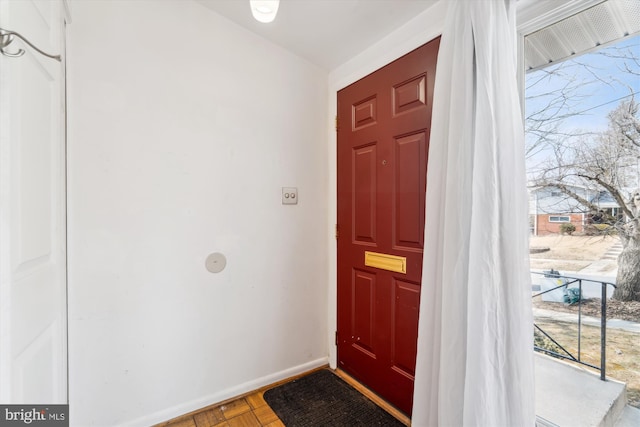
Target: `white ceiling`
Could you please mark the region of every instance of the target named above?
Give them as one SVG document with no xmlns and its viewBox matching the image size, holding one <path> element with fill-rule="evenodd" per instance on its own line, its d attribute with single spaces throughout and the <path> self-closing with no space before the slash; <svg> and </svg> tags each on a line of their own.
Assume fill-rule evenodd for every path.
<svg viewBox="0 0 640 427">
<path fill-rule="evenodd" d="M 280 6 L 275 21 L 267 24 L 260 23 L 253 19 L 248 0 L 198 0 L 203 5 L 243 27 L 329 71 L 344 63 L 439 1 L 437 0 L 280 0 Z M 638 33 L 640 29 L 640 0 L 563 0 L 566 5 L 573 3 L 583 8 L 594 5 L 578 14 L 528 35 L 525 42 L 525 68 L 530 71 L 589 51 L 625 37 Z M 562 9 L 560 0 L 517 0 L 522 10 L 532 6 L 550 9 L 550 5 Z"/>
<path fill-rule="evenodd" d="M 544 67 L 551 63 L 556 63 L 599 48 L 618 41 L 623 38 L 640 34 L 640 0 L 609 0 L 596 5 L 526 36 L 525 41 L 525 70 L 531 71 Z"/>
<path fill-rule="evenodd" d="M 199 0 L 202 4 L 245 28 L 302 57 L 329 71 L 340 65 L 392 32 L 437 2 L 437 0 L 281 0 L 275 22 L 262 24 L 252 18 L 248 0 Z"/>
</svg>

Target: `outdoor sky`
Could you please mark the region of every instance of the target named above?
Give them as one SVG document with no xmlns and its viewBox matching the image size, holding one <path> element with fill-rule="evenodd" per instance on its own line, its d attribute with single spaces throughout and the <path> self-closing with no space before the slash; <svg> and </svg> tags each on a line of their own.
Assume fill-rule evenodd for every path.
<svg viewBox="0 0 640 427">
<path fill-rule="evenodd" d="M 640 35 L 636 35 L 600 50 L 582 55 L 526 74 L 525 105 L 525 118 L 549 103 L 549 96 L 539 96 L 545 93 L 552 93 L 564 87 L 570 79 L 574 79 L 570 86 L 576 87 L 571 93 L 569 105 L 559 113 L 573 112 L 582 114 L 556 121 L 560 124 L 559 131 L 570 136 L 582 132 L 600 132 L 606 130 L 608 122 L 607 115 L 618 106 L 621 101 L 629 98 L 633 91 L 636 101 L 640 102 Z M 538 164 L 542 164 L 549 155 L 549 150 L 530 155 L 527 159 L 527 167 L 530 175 L 535 173 Z M 637 62 L 605 56 L 602 52 L 637 57 Z M 535 141 L 535 136 L 529 133 L 525 136 L 528 145 Z M 625 65 L 634 70 L 634 74 L 625 71 Z"/>
<path fill-rule="evenodd" d="M 624 60 L 605 57 L 600 52 L 614 52 L 614 48 L 619 48 L 626 52 L 630 52 L 640 61 L 640 34 L 621 41 L 600 51 L 584 54 L 572 59 L 526 74 L 526 117 L 546 102 L 542 100 L 531 100 L 532 96 L 563 86 L 567 80 L 560 77 L 553 77 L 544 79 L 537 85 L 530 87 L 533 82 L 538 80 L 550 71 L 559 69 L 567 75 L 574 75 L 578 84 L 577 95 L 573 109 L 584 114 L 564 120 L 563 130 L 578 129 L 593 131 L 601 131 L 607 128 L 607 114 L 618 106 L 621 97 L 629 97 L 631 88 L 636 94 L 636 100 L 640 101 L 640 66 L 627 60 L 627 64 L 635 70 L 635 75 L 624 71 Z M 597 80 L 589 70 L 593 71 L 601 81 Z M 579 64 L 584 64 L 588 66 L 588 70 Z"/>
</svg>

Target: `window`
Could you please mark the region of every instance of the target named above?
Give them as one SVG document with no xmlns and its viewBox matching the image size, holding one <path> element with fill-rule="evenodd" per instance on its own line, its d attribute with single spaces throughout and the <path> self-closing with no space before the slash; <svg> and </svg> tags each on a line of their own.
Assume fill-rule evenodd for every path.
<svg viewBox="0 0 640 427">
<path fill-rule="evenodd" d="M 549 216 L 549 222 L 556 223 L 569 223 L 570 221 L 570 217 L 568 216 Z"/>
</svg>

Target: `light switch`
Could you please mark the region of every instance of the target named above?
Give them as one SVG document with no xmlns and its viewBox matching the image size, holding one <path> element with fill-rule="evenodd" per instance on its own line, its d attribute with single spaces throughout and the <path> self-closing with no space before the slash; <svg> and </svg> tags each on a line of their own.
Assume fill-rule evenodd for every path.
<svg viewBox="0 0 640 427">
<path fill-rule="evenodd" d="M 282 204 L 297 204 L 298 202 L 298 192 L 297 188 L 293 187 L 283 187 L 282 190 Z"/>
</svg>

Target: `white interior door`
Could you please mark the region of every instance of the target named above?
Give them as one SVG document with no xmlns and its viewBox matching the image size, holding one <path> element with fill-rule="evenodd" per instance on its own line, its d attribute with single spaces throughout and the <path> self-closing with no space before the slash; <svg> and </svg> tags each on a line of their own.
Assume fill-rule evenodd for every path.
<svg viewBox="0 0 640 427">
<path fill-rule="evenodd" d="M 0 55 L 0 401 L 4 404 L 67 404 L 67 343 L 66 273 L 65 112 L 64 64 L 41 55 L 16 39 L 6 50 L 12 52 L 22 48 L 27 52 L 22 57 L 12 58 Z M 64 47 L 64 22 L 62 0 L 0 0 L 0 28 L 19 33 L 47 53 L 60 54 Z"/>
</svg>

